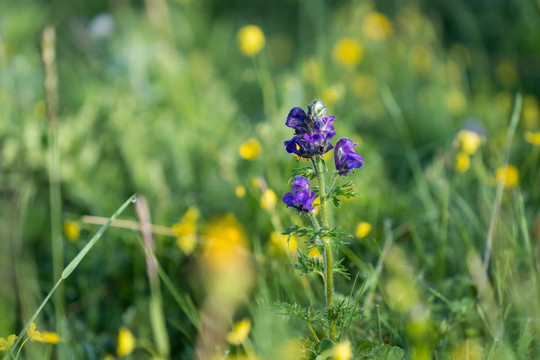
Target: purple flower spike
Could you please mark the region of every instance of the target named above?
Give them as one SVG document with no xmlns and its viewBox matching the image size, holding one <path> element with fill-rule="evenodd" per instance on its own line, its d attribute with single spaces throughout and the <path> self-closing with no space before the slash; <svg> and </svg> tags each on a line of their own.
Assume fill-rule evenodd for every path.
<svg viewBox="0 0 540 360">
<path fill-rule="evenodd" d="M 302 108 L 298 107 L 294 107 L 289 113 L 286 122 L 286 126 L 293 128 L 296 132 L 296 134 L 303 134 L 308 132 L 306 121 L 307 117 L 305 112 Z"/>
<path fill-rule="evenodd" d="M 337 143 L 335 149 L 334 156 L 336 169 L 339 175 L 343 176 L 347 175 L 352 172 L 353 169 L 362 167 L 364 164 L 364 159 L 358 154 L 354 151 L 353 147 L 358 144 L 347 138 L 341 138 Z"/>
<path fill-rule="evenodd" d="M 292 188 L 295 193 L 286 193 L 283 197 L 283 201 L 289 208 L 289 206 L 293 207 L 297 209 L 299 213 L 304 214 L 314 210 L 313 203 L 316 197 L 315 193 L 310 191 L 310 184 L 308 179 L 304 177 L 300 176 L 296 176 L 292 182 Z"/>
<path fill-rule="evenodd" d="M 295 129 L 295 136 L 290 140 L 285 142 L 287 152 L 296 154 L 298 156 L 305 159 L 311 159 L 315 156 L 322 155 L 331 150 L 334 146 L 329 142 L 336 134 L 333 123 L 336 117 L 330 116 L 326 116 L 327 109 L 321 100 L 317 100 L 308 106 L 308 110 L 307 115 L 303 108 L 295 107 L 290 111 L 286 121 L 287 126 Z"/>
</svg>

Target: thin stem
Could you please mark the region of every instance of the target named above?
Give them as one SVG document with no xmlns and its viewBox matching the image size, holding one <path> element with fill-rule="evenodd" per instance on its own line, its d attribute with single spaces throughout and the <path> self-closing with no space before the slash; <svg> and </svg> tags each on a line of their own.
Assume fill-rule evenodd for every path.
<svg viewBox="0 0 540 360">
<path fill-rule="evenodd" d="M 305 321 L 306 326 L 307 326 L 317 343 L 320 343 L 320 340 L 316 334 L 310 322 L 309 321 Z"/>
<path fill-rule="evenodd" d="M 312 223 L 316 230 L 320 230 L 320 226 L 318 221 L 316 217 L 313 213 L 314 212 L 309 212 L 309 216 L 312 222 Z"/>
<path fill-rule="evenodd" d="M 333 281 L 333 261 L 331 241 L 330 237 L 324 236 L 322 240 L 324 247 L 324 255 L 323 253 L 325 276 L 325 290 L 327 310 L 328 326 L 328 330 L 329 336 L 332 341 L 335 340 L 336 331 L 335 330 L 337 320 L 332 313 L 333 307 L 334 292 Z M 319 192 L 321 212 L 321 219 L 324 228 L 329 228 L 328 214 L 323 163 L 322 158 L 318 155 L 315 162 L 316 168 L 316 174 L 319 184 Z"/>
<path fill-rule="evenodd" d="M 327 200 L 328 198 L 328 197 L 333 188 L 334 185 L 338 176 L 338 171 L 334 171 L 334 172 L 331 179 L 328 189 L 328 193 L 326 195 Z"/>
</svg>

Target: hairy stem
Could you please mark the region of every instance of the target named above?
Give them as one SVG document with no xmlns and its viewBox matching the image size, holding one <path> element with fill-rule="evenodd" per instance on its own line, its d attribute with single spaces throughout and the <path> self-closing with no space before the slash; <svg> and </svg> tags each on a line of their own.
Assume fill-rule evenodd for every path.
<svg viewBox="0 0 540 360">
<path fill-rule="evenodd" d="M 335 340 L 336 334 L 335 327 L 336 329 L 336 320 L 332 314 L 334 296 L 333 273 L 333 259 L 331 239 L 325 235 L 322 239 L 324 247 L 324 252 L 323 256 L 324 260 L 325 280 L 325 289 L 328 324 L 328 333 L 331 340 Z M 328 213 L 323 164 L 322 158 L 318 156 L 315 161 L 317 178 L 319 183 L 319 191 L 321 214 L 321 221 L 324 228 L 329 229 Z"/>
</svg>

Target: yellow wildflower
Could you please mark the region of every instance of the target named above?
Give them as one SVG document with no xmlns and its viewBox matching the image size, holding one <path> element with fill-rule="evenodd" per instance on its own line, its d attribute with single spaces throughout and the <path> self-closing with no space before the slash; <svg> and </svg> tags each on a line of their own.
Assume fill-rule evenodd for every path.
<svg viewBox="0 0 540 360">
<path fill-rule="evenodd" d="M 363 48 L 361 44 L 356 40 L 352 38 L 342 38 L 334 45 L 332 53 L 334 61 L 339 65 L 346 67 L 353 67 L 361 61 L 363 53 Z"/>
<path fill-rule="evenodd" d="M 79 238 L 80 234 L 80 228 L 77 222 L 68 220 L 63 223 L 63 230 L 68 240 L 74 242 Z"/>
<path fill-rule="evenodd" d="M 248 336 L 250 332 L 251 328 L 251 321 L 249 318 L 245 318 L 234 325 L 233 329 L 231 331 L 227 336 L 227 341 L 231 344 L 235 345 L 239 345 L 243 343 Z"/>
<path fill-rule="evenodd" d="M 274 191 L 270 189 L 265 189 L 261 197 L 261 207 L 266 210 L 268 210 L 274 208 L 277 202 L 277 197 Z"/>
<path fill-rule="evenodd" d="M 539 122 L 540 118 L 540 113 L 539 104 L 537 98 L 533 95 L 529 94 L 525 96 L 524 95 L 522 113 L 522 117 L 525 127 L 529 129 L 536 127 L 540 124 Z"/>
<path fill-rule="evenodd" d="M 343 86 L 338 85 L 334 85 L 324 90 L 322 96 L 326 104 L 333 104 L 337 102 L 343 96 L 344 90 Z"/>
<path fill-rule="evenodd" d="M 363 30 L 366 36 L 371 39 L 377 41 L 383 40 L 387 38 L 393 31 L 391 22 L 386 16 L 378 12 L 372 12 L 366 16 L 363 22 Z"/>
<path fill-rule="evenodd" d="M 419 74 L 424 74 L 428 73 L 431 68 L 432 63 L 431 59 L 431 55 L 428 49 L 421 45 L 417 45 L 412 47 L 408 55 L 408 59 L 409 65 L 413 71 Z"/>
<path fill-rule="evenodd" d="M 461 151 L 456 155 L 454 167 L 457 172 L 462 173 L 466 172 L 470 166 L 470 159 L 469 155 L 465 152 Z"/>
<path fill-rule="evenodd" d="M 483 139 L 479 134 L 473 131 L 469 130 L 462 130 L 456 135 L 463 151 L 464 152 L 470 155 L 473 155 L 481 144 Z"/>
<path fill-rule="evenodd" d="M 465 112 L 467 105 L 467 101 L 465 96 L 461 90 L 455 88 L 451 90 L 446 94 L 446 104 L 448 109 L 452 115 L 457 116 L 461 115 Z"/>
<path fill-rule="evenodd" d="M 242 198 L 245 196 L 246 192 L 245 186 L 239 185 L 235 188 L 235 193 L 237 197 Z"/>
<path fill-rule="evenodd" d="M 0 351 L 8 350 L 14 343 L 17 338 L 18 337 L 14 334 L 13 334 L 11 335 L 10 335 L 6 338 L 1 337 L 0 340 Z"/>
<path fill-rule="evenodd" d="M 289 235 L 280 234 L 277 232 L 272 232 L 270 235 L 270 241 L 273 246 L 278 249 L 281 253 L 285 252 L 290 253 L 295 253 L 298 247 L 297 238 L 293 235 L 289 236 Z"/>
<path fill-rule="evenodd" d="M 37 330 L 36 329 L 36 325 L 33 321 L 29 327 L 27 331 L 27 334 L 32 341 L 36 341 L 46 343 L 52 344 L 56 344 L 61 341 L 59 335 L 53 332 L 49 332 L 45 331 L 43 333 Z"/>
<path fill-rule="evenodd" d="M 361 238 L 365 237 L 366 236 L 371 232 L 372 226 L 367 222 L 359 222 L 356 227 L 355 232 L 356 237 Z"/>
<path fill-rule="evenodd" d="M 104 358 L 103 360 L 114 360 L 116 359 L 113 355 L 109 354 L 107 354 Z"/>
<path fill-rule="evenodd" d="M 172 226 L 172 230 L 177 238 L 177 246 L 187 255 L 191 254 L 195 248 L 197 244 L 197 221 L 199 217 L 199 211 L 197 208 L 192 206 L 187 210 L 180 221 Z"/>
<path fill-rule="evenodd" d="M 496 170 L 496 176 L 497 182 L 502 181 L 507 188 L 512 187 L 516 187 L 519 182 L 519 171 L 515 166 L 511 165 L 506 165 L 508 166 L 501 167 Z"/>
<path fill-rule="evenodd" d="M 527 130 L 524 134 L 525 141 L 533 145 L 537 145 L 536 146 L 540 145 L 540 131 L 536 132 L 528 131 Z"/>
<path fill-rule="evenodd" d="M 352 355 L 353 355 L 350 341 L 347 340 L 347 341 L 336 344 L 333 349 L 333 359 L 336 360 L 348 360 L 352 359 Z"/>
<path fill-rule="evenodd" d="M 256 139 L 252 138 L 242 144 L 239 148 L 239 153 L 241 157 L 248 160 L 252 160 L 256 159 L 259 155 L 261 151 L 261 145 Z"/>
<path fill-rule="evenodd" d="M 33 111 L 35 117 L 39 119 L 45 118 L 46 114 L 46 106 L 45 101 L 41 100 L 35 104 Z"/>
<path fill-rule="evenodd" d="M 317 258 L 322 259 L 322 256 L 318 248 L 316 247 L 312 247 L 308 253 L 308 255 L 309 257 L 314 259 Z"/>
<path fill-rule="evenodd" d="M 131 354 L 135 347 L 136 341 L 134 336 L 130 330 L 126 327 L 121 327 L 118 334 L 117 343 L 117 355 L 121 357 Z"/>
<path fill-rule="evenodd" d="M 255 25 L 248 25 L 243 27 L 238 31 L 237 36 L 238 45 L 242 53 L 246 56 L 252 57 L 261 51 L 265 44 L 265 37 L 263 32 L 261 28 Z"/>
<path fill-rule="evenodd" d="M 243 230 L 237 219 L 231 213 L 214 219 L 209 222 L 208 227 L 205 232 L 206 239 L 203 243 L 204 250 L 203 257 L 207 266 L 216 270 L 226 269 L 230 270 L 230 266 L 242 265 L 237 262 L 246 255 L 247 240 Z"/>
</svg>

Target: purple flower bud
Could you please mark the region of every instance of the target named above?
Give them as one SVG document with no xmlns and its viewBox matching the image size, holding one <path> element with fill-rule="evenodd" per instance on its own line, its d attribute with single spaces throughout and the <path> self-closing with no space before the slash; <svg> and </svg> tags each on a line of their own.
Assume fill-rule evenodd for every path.
<svg viewBox="0 0 540 360">
<path fill-rule="evenodd" d="M 308 179 L 304 177 L 300 176 L 296 176 L 292 182 L 292 189 L 295 193 L 286 193 L 283 197 L 282 201 L 289 207 L 293 207 L 297 209 L 299 213 L 304 214 L 314 210 L 313 203 L 315 199 L 315 193 L 310 191 L 310 184 Z"/>
<path fill-rule="evenodd" d="M 353 147 L 358 144 L 347 138 L 341 138 L 337 143 L 335 149 L 334 156 L 336 169 L 339 175 L 343 176 L 347 175 L 352 172 L 353 169 L 362 167 L 364 164 L 364 159 L 358 154 L 354 151 Z"/>
<path fill-rule="evenodd" d="M 307 118 L 305 111 L 301 108 L 295 106 L 289 113 L 286 122 L 286 126 L 290 127 L 295 129 L 296 134 L 303 134 L 308 132 L 308 126 L 306 122 Z"/>
</svg>

